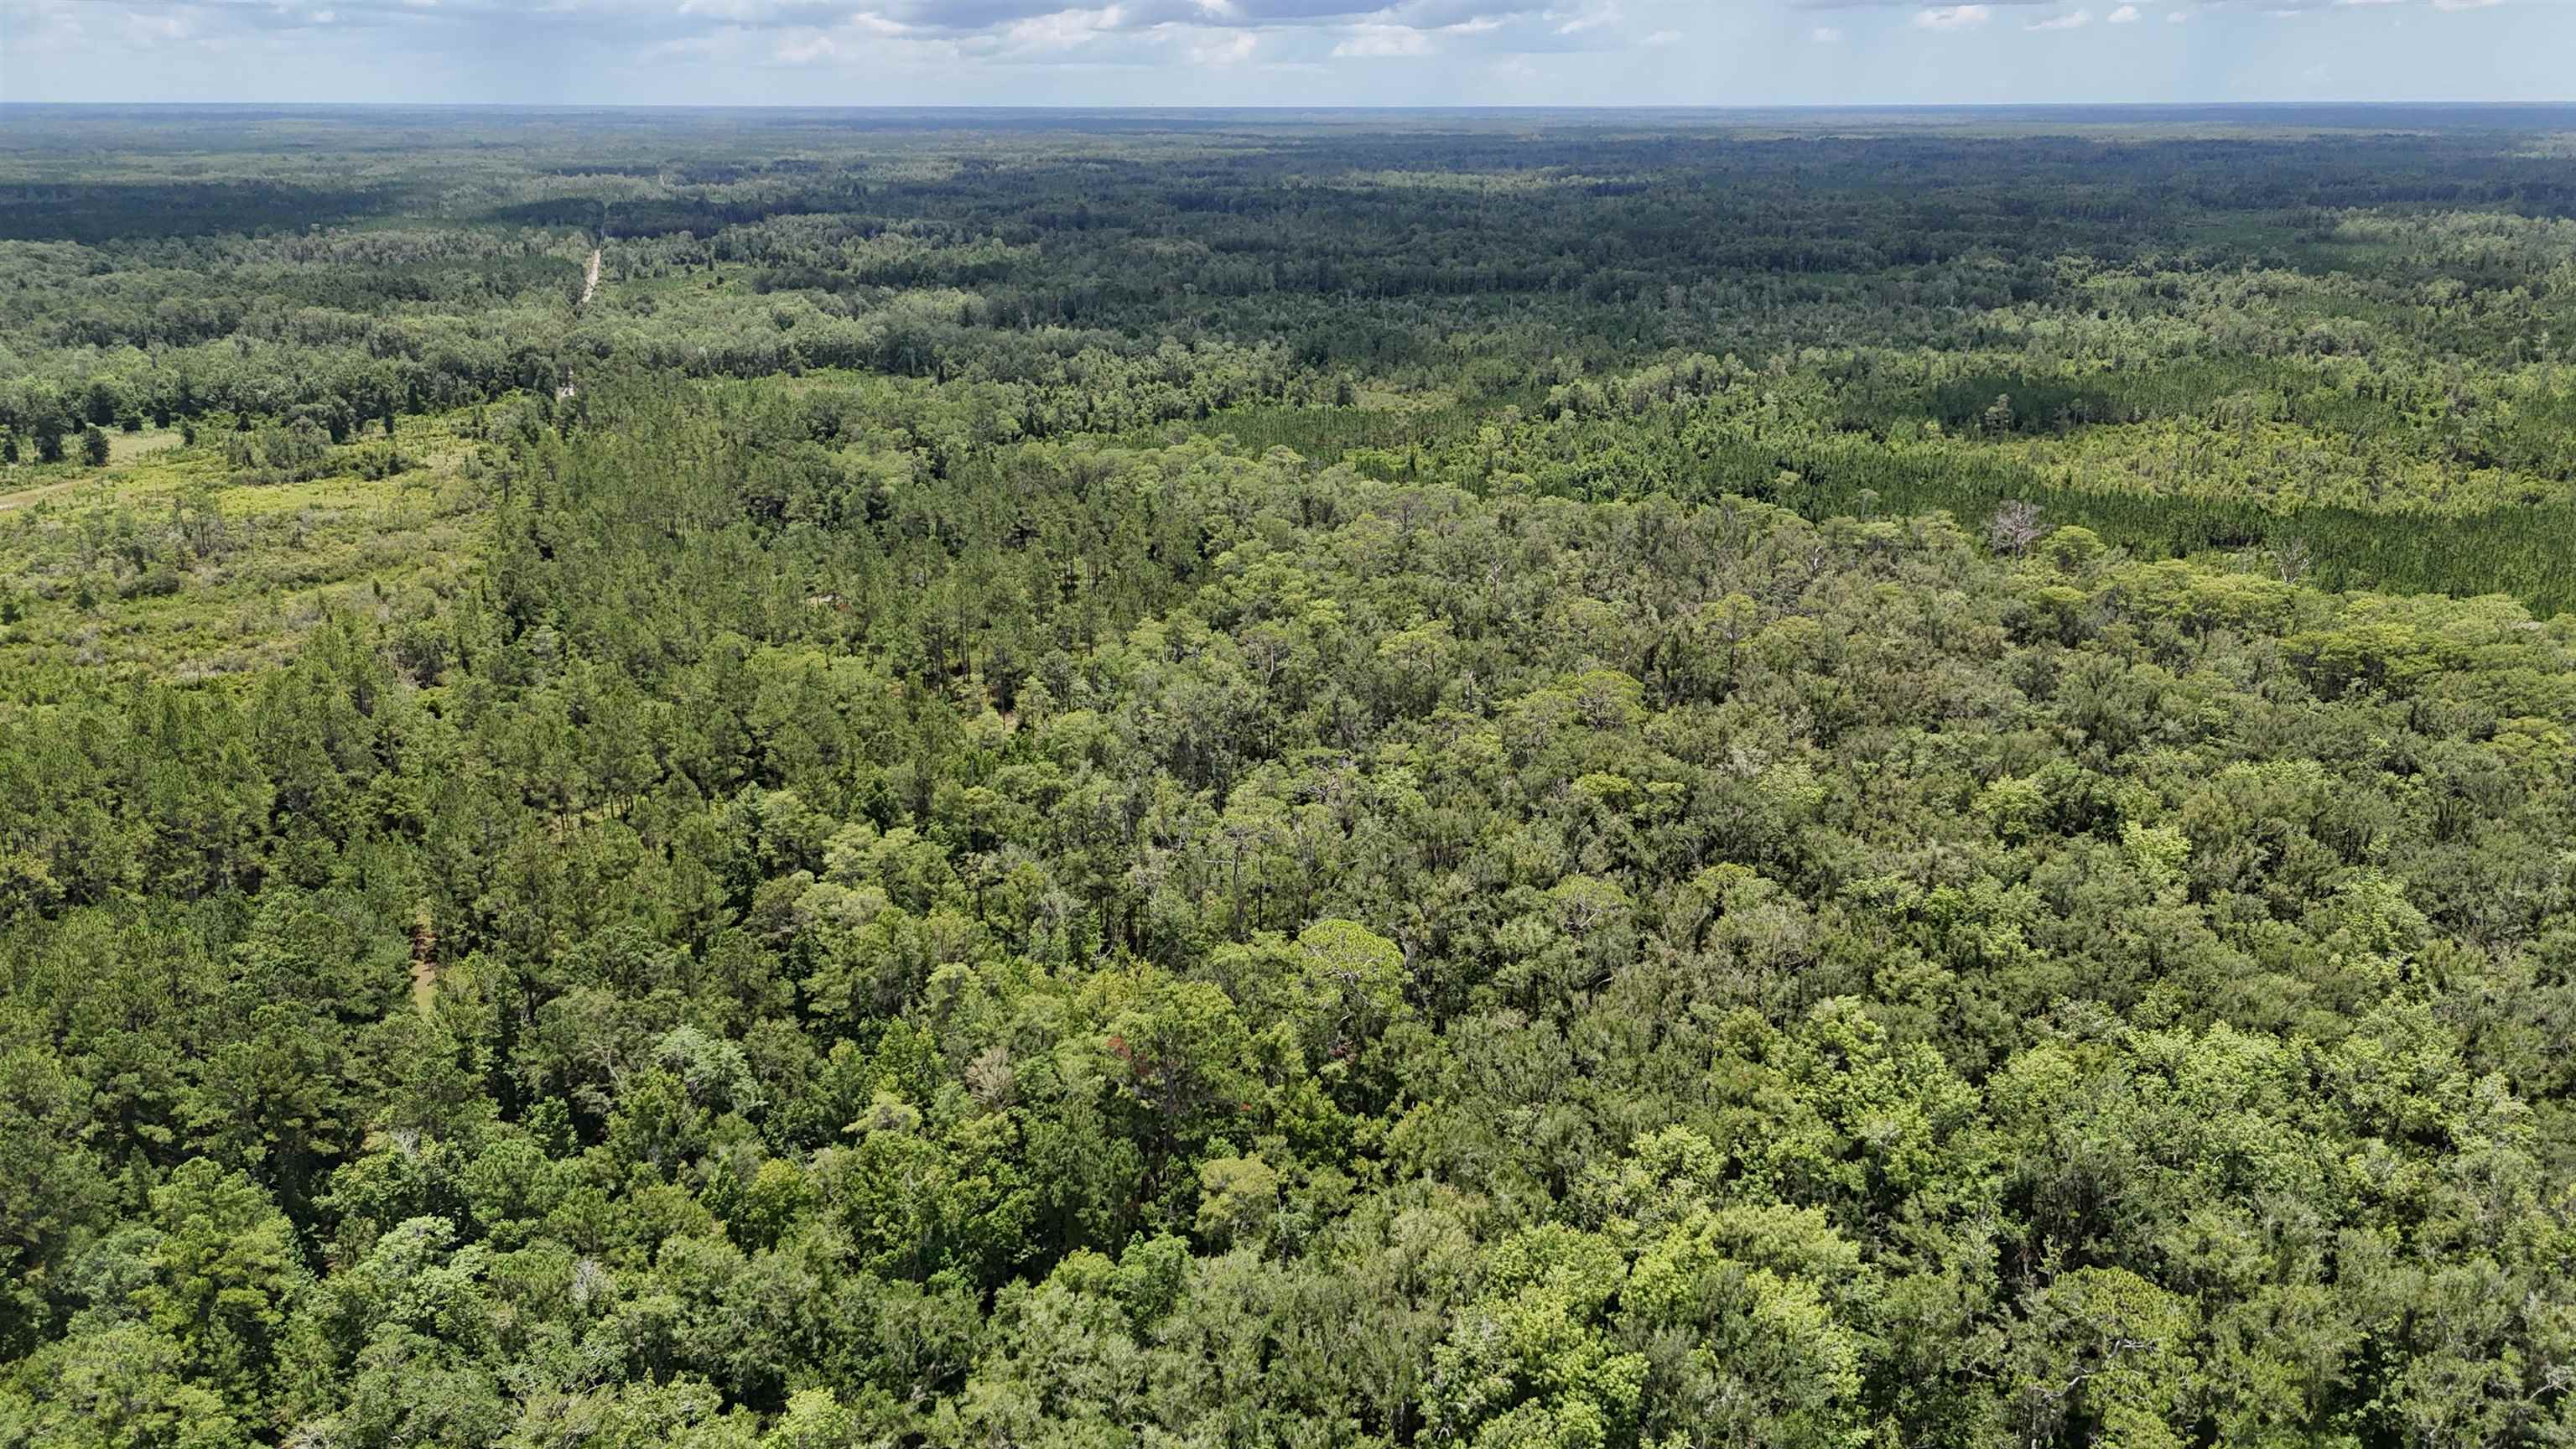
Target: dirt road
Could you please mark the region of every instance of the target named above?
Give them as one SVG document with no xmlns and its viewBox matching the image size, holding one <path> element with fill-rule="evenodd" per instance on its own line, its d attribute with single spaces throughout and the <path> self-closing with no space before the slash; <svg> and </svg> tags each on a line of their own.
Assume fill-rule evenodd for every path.
<svg viewBox="0 0 2576 1449">
<path fill-rule="evenodd" d="M 585 310 L 594 298 L 599 285 L 604 249 L 595 247 L 587 263 L 584 287 L 576 307 L 577 311 Z M 577 395 L 577 386 L 567 379 L 559 385 L 556 396 L 558 401 L 567 400 Z"/>
</svg>

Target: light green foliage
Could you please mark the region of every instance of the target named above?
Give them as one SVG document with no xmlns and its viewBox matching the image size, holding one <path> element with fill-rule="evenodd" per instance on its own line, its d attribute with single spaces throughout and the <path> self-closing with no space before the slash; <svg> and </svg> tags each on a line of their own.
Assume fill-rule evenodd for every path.
<svg viewBox="0 0 2576 1449">
<path fill-rule="evenodd" d="M 1539 1228 L 1504 1241 L 1492 1250 L 1484 1291 L 1456 1313 L 1448 1338 L 1434 1351 L 1423 1407 L 1430 1432 L 1481 1446 L 1526 1446 L 1530 1449 L 1594 1449 L 1632 1436 L 1647 1367 L 1644 1354 L 1615 1352 L 1602 1321 L 1627 1272 L 1618 1252 L 1600 1239 L 1561 1228 Z"/>
<path fill-rule="evenodd" d="M 1279 1179 L 1276 1173 L 1256 1154 L 1246 1158 L 1212 1158 L 1200 1165 L 1200 1199 L 1195 1225 L 1201 1237 L 1218 1244 L 1260 1240 L 1278 1208 Z"/>
</svg>

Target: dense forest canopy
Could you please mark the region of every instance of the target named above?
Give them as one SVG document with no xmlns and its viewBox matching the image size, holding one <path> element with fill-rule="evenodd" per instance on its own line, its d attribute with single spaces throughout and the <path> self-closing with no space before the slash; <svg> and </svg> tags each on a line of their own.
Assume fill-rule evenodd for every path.
<svg viewBox="0 0 2576 1449">
<path fill-rule="evenodd" d="M 0 1442 L 76 1446 L 1421 1446 L 2546 1446 L 2576 1431 L 2576 114 L 2532 107 L 1789 113 L 699 113 L 0 109 Z"/>
</svg>

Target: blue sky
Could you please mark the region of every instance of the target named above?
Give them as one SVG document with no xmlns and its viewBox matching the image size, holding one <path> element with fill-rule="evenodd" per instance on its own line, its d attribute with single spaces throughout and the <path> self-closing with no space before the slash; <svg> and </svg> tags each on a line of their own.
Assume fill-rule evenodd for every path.
<svg viewBox="0 0 2576 1449">
<path fill-rule="evenodd" d="M 1948 5 L 1896 0 L 834 0 L 0 0 L 0 101 L 358 101 L 630 104 L 1019 105 L 1700 105 L 2301 100 L 2567 100 L 2576 97 L 2576 0 L 2002 0 Z"/>
</svg>

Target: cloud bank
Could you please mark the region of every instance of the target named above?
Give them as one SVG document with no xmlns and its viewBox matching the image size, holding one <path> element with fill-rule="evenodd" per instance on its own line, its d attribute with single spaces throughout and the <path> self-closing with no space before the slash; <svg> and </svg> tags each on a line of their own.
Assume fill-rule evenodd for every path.
<svg viewBox="0 0 2576 1449">
<path fill-rule="evenodd" d="M 2492 62 L 2576 45 L 2568 0 L 2130 0 L 2096 16 L 2067 0 L 1055 0 L 0 0 L 0 100 L 406 100 L 859 104 L 1698 104 L 2299 98 L 2276 78 L 2308 76 L 2330 54 L 2342 76 L 2382 75 L 2387 98 L 2499 99 L 2564 90 L 2548 67 Z M 2151 17 L 2177 22 L 2196 11 L 2209 25 L 2161 32 L 2150 55 L 2124 27 Z M 2220 22 L 2236 30 L 2223 77 L 2179 48 L 2221 53 Z M 2319 34 L 2262 41 L 2286 22 L 2313 23 Z"/>
</svg>

